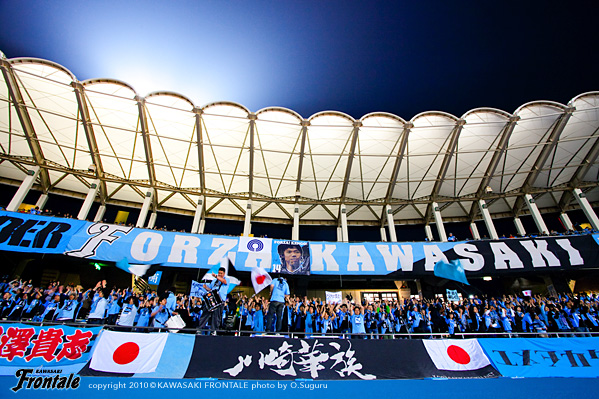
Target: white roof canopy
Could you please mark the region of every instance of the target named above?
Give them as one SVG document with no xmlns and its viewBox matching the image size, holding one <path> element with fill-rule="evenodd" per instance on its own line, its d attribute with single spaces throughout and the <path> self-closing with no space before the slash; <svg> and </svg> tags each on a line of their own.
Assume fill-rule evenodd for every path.
<svg viewBox="0 0 599 399">
<path fill-rule="evenodd" d="M 243 218 L 246 200 L 253 200 L 253 219 L 277 223 L 291 223 L 294 204 L 299 204 L 302 223 L 334 224 L 338 221 L 340 204 L 346 204 L 349 223 L 370 225 L 385 224 L 384 207 L 390 204 L 397 223 L 423 223 L 431 219 L 430 203 L 439 202 L 445 220 L 470 221 L 480 217 L 475 201 L 484 198 L 493 216 L 514 216 L 526 212 L 521 197 L 531 193 L 542 211 L 563 211 L 577 207 L 569 191 L 580 187 L 591 202 L 599 201 L 599 92 L 582 93 L 566 105 L 545 101 L 526 103 L 513 113 L 487 108 L 471 110 L 460 118 L 443 112 L 424 112 L 408 121 L 388 113 L 371 113 L 358 120 L 339 112 L 322 112 L 307 118 L 285 108 L 267 108 L 254 113 L 239 104 L 220 102 L 198 107 L 181 94 L 166 92 L 152 93 L 142 98 L 126 83 L 102 78 L 80 82 L 66 68 L 43 59 L 3 59 L 0 83 L 0 183 L 17 184 L 24 179 L 28 165 L 40 165 L 43 171 L 37 181 L 43 191 L 83 197 L 94 179 L 101 179 L 100 202 L 140 207 L 148 190 L 155 191 L 153 210 L 192 214 L 200 197 L 204 199 L 206 217 Z"/>
</svg>

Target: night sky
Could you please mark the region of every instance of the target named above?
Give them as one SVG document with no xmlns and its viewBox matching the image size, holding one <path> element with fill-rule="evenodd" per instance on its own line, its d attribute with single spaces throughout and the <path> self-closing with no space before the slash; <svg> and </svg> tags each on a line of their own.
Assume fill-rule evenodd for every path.
<svg viewBox="0 0 599 399">
<path fill-rule="evenodd" d="M 56 62 L 71 70 L 81 81 L 92 78 L 115 78 L 129 83 L 143 96 L 154 91 L 167 90 L 182 93 L 199 106 L 216 101 L 236 101 L 253 111 L 270 106 L 281 106 L 295 110 L 306 118 L 317 112 L 331 110 L 344 112 L 356 118 L 375 111 L 391 112 L 409 120 L 422 111 L 439 110 L 459 116 L 476 107 L 495 107 L 511 112 L 528 101 L 549 100 L 565 103 L 578 94 L 599 89 L 599 49 L 598 32 L 599 2 L 531 1 L 511 2 L 357 1 L 57 1 L 0 0 L 0 49 L 8 58 L 37 57 Z"/>
</svg>

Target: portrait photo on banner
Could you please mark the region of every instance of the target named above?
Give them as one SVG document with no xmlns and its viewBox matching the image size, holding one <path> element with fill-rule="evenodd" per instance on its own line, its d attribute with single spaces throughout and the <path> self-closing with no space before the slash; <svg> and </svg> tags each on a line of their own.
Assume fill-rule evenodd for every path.
<svg viewBox="0 0 599 399">
<path fill-rule="evenodd" d="M 272 269 L 274 273 L 301 275 L 309 275 L 311 262 L 309 243 L 305 241 L 277 240 L 273 240 L 273 251 L 272 260 L 273 264 Z"/>
</svg>

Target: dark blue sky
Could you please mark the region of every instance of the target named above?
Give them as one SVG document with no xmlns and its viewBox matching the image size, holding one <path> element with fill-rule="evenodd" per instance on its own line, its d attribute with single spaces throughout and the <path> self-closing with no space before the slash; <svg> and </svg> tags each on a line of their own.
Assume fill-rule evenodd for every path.
<svg viewBox="0 0 599 399">
<path fill-rule="evenodd" d="M 519 106 L 532 100 L 551 100 L 565 103 L 578 94 L 599 89 L 597 20 L 599 16 L 599 2 L 529 1 L 513 2 L 317 1 L 60 1 L 5 0 L 0 2 L 0 49 L 9 57 L 39 57 L 57 62 L 68 68 L 81 80 L 104 77 L 120 79 L 133 85 L 141 96 L 157 90 L 177 91 L 200 105 L 221 100 L 241 103 L 253 111 L 269 106 L 281 106 L 293 109 L 305 117 L 324 110 L 343 111 L 357 118 L 374 111 L 392 112 L 408 120 L 421 111 L 440 110 L 459 116 L 473 108 L 487 106 L 512 112 Z"/>
</svg>

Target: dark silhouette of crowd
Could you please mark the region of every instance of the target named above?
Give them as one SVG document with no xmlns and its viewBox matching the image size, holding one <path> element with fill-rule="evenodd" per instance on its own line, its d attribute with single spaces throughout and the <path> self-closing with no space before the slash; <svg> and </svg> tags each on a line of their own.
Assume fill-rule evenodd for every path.
<svg viewBox="0 0 599 399">
<path fill-rule="evenodd" d="M 595 294 L 561 294 L 556 297 L 511 295 L 496 297 L 477 296 L 453 302 L 440 298 L 434 300 L 413 298 L 396 301 L 355 301 L 350 295 L 337 304 L 327 303 L 321 298 L 290 296 L 286 301 L 282 319 L 282 331 L 308 337 L 315 335 L 328 334 L 368 338 L 388 338 L 416 334 L 453 336 L 457 337 L 488 333 L 500 336 L 533 333 L 537 336 L 558 335 L 586 335 L 590 332 L 599 332 L 599 299 Z M 191 331 L 207 329 L 198 323 L 205 308 L 201 298 L 175 293 L 174 287 L 161 293 L 150 290 L 108 288 L 105 280 L 88 289 L 79 286 L 50 283 L 46 288 L 34 287 L 31 281 L 5 279 L 0 284 L 0 319 L 12 321 L 43 322 L 76 322 L 94 325 L 105 325 L 130 331 L 144 331 L 167 328 L 167 320 L 178 314 Z M 275 330 L 267 325 L 268 300 L 260 296 L 249 297 L 240 292 L 228 295 L 223 311 L 221 330 L 243 334 L 253 334 Z"/>
</svg>

